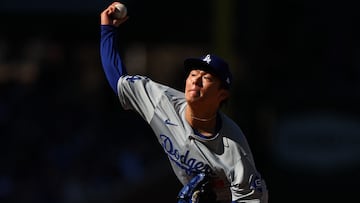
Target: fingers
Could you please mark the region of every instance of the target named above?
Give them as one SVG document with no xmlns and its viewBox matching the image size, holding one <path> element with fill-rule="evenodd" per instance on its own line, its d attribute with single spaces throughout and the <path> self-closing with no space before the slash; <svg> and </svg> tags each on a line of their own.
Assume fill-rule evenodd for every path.
<svg viewBox="0 0 360 203">
<path fill-rule="evenodd" d="M 115 5 L 119 3 L 120 2 L 113 2 L 113 3 L 109 5 L 106 9 L 102 11 L 100 15 L 101 21 L 101 25 L 112 25 L 117 27 L 121 24 L 128 20 L 129 17 L 127 16 L 121 19 L 114 19 L 111 17 L 113 13 L 114 13 L 116 9 Z"/>
</svg>

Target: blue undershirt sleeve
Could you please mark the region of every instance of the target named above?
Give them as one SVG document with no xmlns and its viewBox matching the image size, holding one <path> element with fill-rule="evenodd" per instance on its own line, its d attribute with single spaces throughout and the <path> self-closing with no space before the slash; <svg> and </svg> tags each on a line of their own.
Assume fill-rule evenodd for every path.
<svg viewBox="0 0 360 203">
<path fill-rule="evenodd" d="M 123 75 L 127 74 L 127 70 L 123 63 L 119 53 L 118 45 L 117 40 L 117 28 L 113 26 L 109 25 L 101 25 L 100 29 L 101 29 L 100 49 L 100 53 L 102 65 L 106 77 L 111 87 L 117 96 L 118 92 L 117 91 L 117 83 L 119 78 Z"/>
</svg>

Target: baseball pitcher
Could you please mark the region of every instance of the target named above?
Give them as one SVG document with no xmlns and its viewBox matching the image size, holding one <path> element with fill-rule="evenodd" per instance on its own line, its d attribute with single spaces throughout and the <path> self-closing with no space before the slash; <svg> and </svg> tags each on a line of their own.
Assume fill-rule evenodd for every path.
<svg viewBox="0 0 360 203">
<path fill-rule="evenodd" d="M 157 140 L 162 147 L 171 164 L 173 171 L 184 186 L 180 191 L 178 197 L 178 203 L 209 202 L 267 203 L 268 193 L 265 182 L 256 168 L 252 154 L 245 136 L 239 126 L 219 109 L 229 99 L 232 77 L 228 64 L 225 60 L 211 53 L 207 53 L 200 57 L 188 58 L 184 60 L 184 70 L 187 74 L 185 82 L 185 91 L 180 91 L 152 80 L 145 76 L 128 74 L 118 50 L 118 46 L 122 43 L 120 25 L 127 20 L 127 16 L 120 19 L 111 17 L 115 10 L 115 1 L 101 12 L 101 31 L 100 52 L 103 69 L 110 86 L 119 99 L 119 102 L 124 109 L 134 111 L 140 115 L 151 127 Z"/>
</svg>

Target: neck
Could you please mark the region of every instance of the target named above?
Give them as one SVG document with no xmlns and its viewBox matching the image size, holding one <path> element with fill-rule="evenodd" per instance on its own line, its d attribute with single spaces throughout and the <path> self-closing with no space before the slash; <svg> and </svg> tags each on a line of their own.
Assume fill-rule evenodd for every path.
<svg viewBox="0 0 360 203">
<path fill-rule="evenodd" d="M 215 132 L 216 124 L 217 111 L 213 112 L 211 113 L 213 114 L 201 114 L 198 112 L 195 113 L 192 109 L 188 106 L 185 111 L 185 115 L 186 119 L 192 128 L 196 129 L 199 132 L 204 135 L 211 135 Z M 199 115 L 203 115 L 204 116 L 199 116 Z"/>
<path fill-rule="evenodd" d="M 216 118 L 217 114 L 216 116 L 216 112 L 214 115 L 210 117 L 204 118 L 197 117 L 192 114 L 191 113 L 191 118 L 195 120 L 203 122 L 207 122 L 212 120 Z"/>
</svg>

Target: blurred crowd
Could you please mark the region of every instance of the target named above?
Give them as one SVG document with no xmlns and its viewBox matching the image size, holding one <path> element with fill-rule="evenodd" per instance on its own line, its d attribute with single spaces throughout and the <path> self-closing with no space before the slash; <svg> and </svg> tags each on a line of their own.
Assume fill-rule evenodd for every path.
<svg viewBox="0 0 360 203">
<path fill-rule="evenodd" d="M 17 43 L 16 39 L 1 39 L 0 60 L 0 202 L 97 202 L 104 201 L 111 202 L 124 200 L 141 187 L 153 182 L 155 178 L 160 181 L 169 175 L 169 169 L 160 150 L 150 130 L 137 115 L 121 110 L 116 97 L 110 89 L 105 79 L 99 62 L 98 45 L 96 41 L 92 43 L 86 42 L 71 43 L 63 41 L 34 37 Z"/>
</svg>

